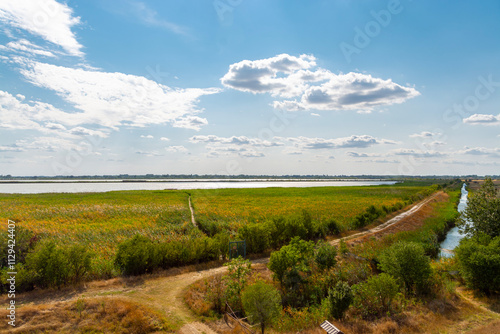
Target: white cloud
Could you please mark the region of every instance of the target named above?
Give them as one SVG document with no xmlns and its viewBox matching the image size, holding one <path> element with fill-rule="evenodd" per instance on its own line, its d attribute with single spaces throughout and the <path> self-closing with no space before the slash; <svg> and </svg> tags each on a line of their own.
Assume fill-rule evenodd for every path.
<svg viewBox="0 0 500 334">
<path fill-rule="evenodd" d="M 105 138 L 109 135 L 104 132 L 89 129 L 79 126 L 69 130 L 69 133 L 76 136 L 97 136 L 103 138 Z"/>
<path fill-rule="evenodd" d="M 312 116 L 320 117 L 320 114 L 315 113 L 311 113 L 311 117 Z"/>
<path fill-rule="evenodd" d="M 80 17 L 73 17 L 73 10 L 65 4 L 62 4 L 54 0 L 34 1 L 36 0 L 2 0 L 0 3 L 0 20 L 6 24 L 13 27 L 22 29 L 27 31 L 61 47 L 69 54 L 75 56 L 83 56 L 82 47 L 71 30 L 72 27 L 80 23 Z"/>
<path fill-rule="evenodd" d="M 495 148 L 475 147 L 473 148 L 465 147 L 465 149 L 458 152 L 459 153 L 469 155 L 485 155 L 489 156 L 496 157 L 500 156 L 500 148 Z"/>
<path fill-rule="evenodd" d="M 423 131 L 423 132 L 416 134 L 412 134 L 408 136 L 411 138 L 418 138 L 431 139 L 433 138 L 442 135 L 439 133 L 435 133 L 427 131 Z"/>
<path fill-rule="evenodd" d="M 377 157 L 381 155 L 378 154 L 370 153 L 361 153 L 353 151 L 350 151 L 346 152 L 346 156 L 347 155 L 351 157 L 358 158 Z"/>
<path fill-rule="evenodd" d="M 292 143 L 295 147 L 303 149 L 330 149 L 353 148 L 364 148 L 379 144 L 393 144 L 397 143 L 391 140 L 384 139 L 380 139 L 367 135 L 351 135 L 353 136 L 339 138 L 329 139 L 320 138 L 296 137 L 290 137 L 286 138 L 287 141 Z"/>
<path fill-rule="evenodd" d="M 181 146 L 169 146 L 165 148 L 166 151 L 171 153 L 182 152 L 186 152 L 188 151 L 184 146 L 180 145 Z"/>
<path fill-rule="evenodd" d="M 164 155 L 156 151 L 141 151 L 142 150 L 134 152 L 139 155 L 144 155 L 148 157 L 157 157 L 162 156 Z"/>
<path fill-rule="evenodd" d="M 26 151 L 21 147 L 16 146 L 18 145 L 11 145 L 7 146 L 0 146 L 0 152 L 21 152 Z"/>
<path fill-rule="evenodd" d="M 389 80 L 374 78 L 370 75 L 352 72 L 345 74 L 335 74 L 322 68 L 312 69 L 316 67 L 315 57 L 311 55 L 291 56 L 286 53 L 270 58 L 252 61 L 246 60 L 230 65 L 229 70 L 221 79 L 222 84 L 227 87 L 242 91 L 255 93 L 269 93 L 273 96 L 283 98 L 297 98 L 290 100 L 276 100 L 273 104 L 275 108 L 290 110 L 356 110 L 369 113 L 375 106 L 389 105 L 402 102 L 421 94 L 413 88 L 402 86 Z"/>
<path fill-rule="evenodd" d="M 151 135 L 141 135 L 140 138 L 151 139 L 152 139 L 155 137 Z"/>
<path fill-rule="evenodd" d="M 264 153 L 257 151 L 256 148 L 264 149 L 265 148 L 270 148 L 285 145 L 279 141 L 269 141 L 256 138 L 251 138 L 244 136 L 221 137 L 214 135 L 198 135 L 190 138 L 189 141 L 196 144 L 200 143 L 204 143 L 208 150 L 207 157 L 217 157 L 223 155 L 232 155 L 236 154 L 242 157 L 246 158 L 265 157 Z"/>
<path fill-rule="evenodd" d="M 56 123 L 49 122 L 45 123 L 45 128 L 50 130 L 54 130 L 65 131 L 66 129 L 66 127 L 62 125 L 57 123 Z"/>
<path fill-rule="evenodd" d="M 391 154 L 395 155 L 404 156 L 412 156 L 420 158 L 439 157 L 447 156 L 449 154 L 445 153 L 436 151 L 427 151 L 411 149 L 401 149 L 391 150 Z"/>
<path fill-rule="evenodd" d="M 496 116 L 488 114 L 474 114 L 469 117 L 464 119 L 463 118 L 463 123 L 466 123 L 474 125 L 500 125 L 500 114 Z"/>
<path fill-rule="evenodd" d="M 160 140 L 163 141 L 170 141 L 170 139 L 166 137 L 161 137 Z"/>
<path fill-rule="evenodd" d="M 214 135 L 197 135 L 190 138 L 189 141 L 193 143 L 216 143 L 220 144 L 243 145 L 247 145 L 255 147 L 264 147 L 283 146 L 283 143 L 279 142 L 280 141 L 273 142 L 256 138 L 251 138 L 244 136 L 221 137 Z"/>
<path fill-rule="evenodd" d="M 152 124 L 161 124 L 170 123 L 175 127 L 191 128 L 197 130 L 203 125 L 207 124 L 206 120 L 195 115 L 203 111 L 197 108 L 198 99 L 202 96 L 216 93 L 220 90 L 214 88 L 202 89 L 195 88 L 181 89 L 171 88 L 140 76 L 128 75 L 121 73 L 111 73 L 70 68 L 37 62 L 24 59 L 24 66 L 21 71 L 25 78 L 35 85 L 55 91 L 60 96 L 66 101 L 74 105 L 81 112 L 67 113 L 61 113 L 60 123 L 75 125 L 82 124 L 96 124 L 107 127 L 115 128 L 122 125 L 141 127 Z"/>
<path fill-rule="evenodd" d="M 0 50 L 4 50 L 12 52 L 19 52 L 30 55 L 36 55 L 48 57 L 57 57 L 54 53 L 46 50 L 39 46 L 32 43 L 25 39 L 20 39 L 20 40 L 7 43 L 6 46 L 0 45 Z"/>
<path fill-rule="evenodd" d="M 35 102 L 27 103 L 23 102 L 25 96 L 17 96 L 15 97 L 7 92 L 0 91 L 0 128 L 17 129 L 27 129 L 42 130 L 44 127 L 42 123 L 46 121 L 56 121 L 64 117 L 65 113 L 59 110 L 50 104 L 39 102 Z"/>
</svg>

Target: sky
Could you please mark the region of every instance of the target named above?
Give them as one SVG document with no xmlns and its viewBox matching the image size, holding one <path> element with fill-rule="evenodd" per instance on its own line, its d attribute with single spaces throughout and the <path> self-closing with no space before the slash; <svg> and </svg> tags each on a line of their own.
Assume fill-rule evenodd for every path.
<svg viewBox="0 0 500 334">
<path fill-rule="evenodd" d="M 281 0 L 167 0 L 147 1 L 127 0 L 1 0 L 0 5 L 0 175 L 28 176 L 146 174 L 291 175 L 500 175 L 500 1 L 495 0 L 469 1 Z"/>
</svg>

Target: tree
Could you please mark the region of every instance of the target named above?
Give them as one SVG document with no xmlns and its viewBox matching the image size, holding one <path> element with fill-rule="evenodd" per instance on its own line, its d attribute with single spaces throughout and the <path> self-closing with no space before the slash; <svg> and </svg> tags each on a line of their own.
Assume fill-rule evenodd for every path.
<svg viewBox="0 0 500 334">
<path fill-rule="evenodd" d="M 493 238 L 485 234 L 472 237 L 467 237 L 461 240 L 460 244 L 455 250 L 461 274 L 469 286 L 484 293 L 489 294 L 495 291 L 500 291 L 500 236 Z"/>
<path fill-rule="evenodd" d="M 79 282 L 91 268 L 91 254 L 86 247 L 82 245 L 75 244 L 66 249 L 66 255 L 67 257 L 70 276 L 74 279 L 75 282 Z"/>
<path fill-rule="evenodd" d="M 264 334 L 265 328 L 271 321 L 279 315 L 281 308 L 281 298 L 277 289 L 270 285 L 262 281 L 257 281 L 257 282 L 245 288 L 242 294 L 242 301 L 245 312 L 249 319 L 253 323 L 260 323 L 261 329 L 261 333 Z"/>
<path fill-rule="evenodd" d="M 135 235 L 134 237 L 119 244 L 115 259 L 115 265 L 126 275 L 137 275 L 145 273 L 155 268 L 159 263 L 159 262 L 156 256 L 157 252 L 151 240 L 145 236 Z"/>
<path fill-rule="evenodd" d="M 366 281 L 354 286 L 354 304 L 356 308 L 360 309 L 365 317 L 370 316 L 383 315 L 391 311 L 391 306 L 393 299 L 397 296 L 399 288 L 397 280 L 387 273 L 383 273 L 371 277 Z"/>
<path fill-rule="evenodd" d="M 302 240 L 298 237 L 294 237 L 291 241 L 289 245 L 284 246 L 278 251 L 272 253 L 270 259 L 268 266 L 273 273 L 274 278 L 279 281 L 281 287 L 284 295 L 283 303 L 296 307 L 304 306 L 308 302 L 310 295 L 308 289 L 308 278 L 311 272 L 311 265 L 314 260 L 314 243 L 311 241 L 306 241 Z"/>
<path fill-rule="evenodd" d="M 349 307 L 353 299 L 353 296 L 351 288 L 346 282 L 339 281 L 334 288 L 329 290 L 328 298 L 330 315 L 337 319 L 341 319 L 346 311 Z"/>
<path fill-rule="evenodd" d="M 321 244 L 316 252 L 315 261 L 317 265 L 320 270 L 327 270 L 334 267 L 336 264 L 337 249 L 333 246 L 326 243 L 321 243 Z"/>
<path fill-rule="evenodd" d="M 463 211 L 462 216 L 458 224 L 461 231 L 470 236 L 476 235 L 479 233 L 484 233 L 492 237 L 500 236 L 500 200 L 498 190 L 496 190 L 491 178 L 487 178 L 484 182 L 479 190 L 470 197 L 467 204 L 467 208 Z"/>
<path fill-rule="evenodd" d="M 421 244 L 414 242 L 399 242 L 394 244 L 383 252 L 379 258 L 379 266 L 381 270 L 391 275 L 402 283 L 405 289 L 406 293 L 413 294 L 420 294 L 424 292 L 429 285 L 429 279 L 432 272 L 429 256 L 427 257 Z"/>
<path fill-rule="evenodd" d="M 240 256 L 240 257 L 233 259 L 229 262 L 224 265 L 228 265 L 228 274 L 223 277 L 223 279 L 226 283 L 226 288 L 225 292 L 227 301 L 234 311 L 238 311 L 242 310 L 241 292 L 242 292 L 246 285 L 248 277 L 251 271 L 251 261 L 244 259 Z"/>
<path fill-rule="evenodd" d="M 39 243 L 33 252 L 28 254 L 26 258 L 26 266 L 34 272 L 37 281 L 43 286 L 55 286 L 59 287 L 66 282 L 69 276 L 69 267 L 67 257 L 63 249 L 57 247 L 54 241 L 48 241 L 50 242 Z"/>
</svg>

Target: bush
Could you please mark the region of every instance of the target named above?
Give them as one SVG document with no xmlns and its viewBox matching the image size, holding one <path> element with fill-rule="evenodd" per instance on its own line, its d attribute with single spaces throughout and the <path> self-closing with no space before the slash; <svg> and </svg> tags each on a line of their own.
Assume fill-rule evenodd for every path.
<svg viewBox="0 0 500 334">
<path fill-rule="evenodd" d="M 75 282 L 78 282 L 85 277 L 87 273 L 91 270 L 91 253 L 87 251 L 86 247 L 82 245 L 75 244 L 66 249 L 66 254 L 68 263 L 69 275 Z"/>
<path fill-rule="evenodd" d="M 354 306 L 361 311 L 363 317 L 376 316 L 381 316 L 391 311 L 391 306 L 392 302 L 397 295 L 398 294 L 399 286 L 395 278 L 385 273 L 370 277 L 367 281 L 365 281 L 353 287 L 354 293 Z"/>
<path fill-rule="evenodd" d="M 336 264 L 337 249 L 335 247 L 323 242 L 320 245 L 316 252 L 315 259 L 316 264 L 320 270 L 327 270 L 334 267 Z"/>
<path fill-rule="evenodd" d="M 334 288 L 329 291 L 328 297 L 330 314 L 336 319 L 341 319 L 346 311 L 349 307 L 353 299 L 353 296 L 351 288 L 346 282 L 338 282 Z"/>
<path fill-rule="evenodd" d="M 329 234 L 333 235 L 337 235 L 340 234 L 341 230 L 341 226 L 340 225 L 336 220 L 332 219 L 331 219 L 327 221 L 326 226 L 329 232 Z"/>
<path fill-rule="evenodd" d="M 492 238 L 486 235 L 482 235 L 474 238 L 466 238 L 462 239 L 459 245 L 455 250 L 461 274 L 469 286 L 484 293 L 489 294 L 496 291 L 500 291 L 500 236 Z"/>
<path fill-rule="evenodd" d="M 261 253 L 265 251 L 269 246 L 269 233 L 266 228 L 266 224 L 251 223 L 241 227 L 239 230 L 239 238 L 245 240 L 246 240 L 247 250 L 248 253 Z"/>
<path fill-rule="evenodd" d="M 244 310 L 251 323 L 259 323 L 261 327 L 261 333 L 264 333 L 265 327 L 275 318 L 279 315 L 281 308 L 281 298 L 277 289 L 272 286 L 261 281 L 257 281 L 257 282 L 245 288 L 242 293 L 242 302 Z"/>
<path fill-rule="evenodd" d="M 34 277 L 34 281 L 42 287 L 59 287 L 69 280 L 70 272 L 68 259 L 62 248 L 56 246 L 54 241 L 39 243 L 33 252 L 28 254 L 26 258 L 26 265 L 28 269 L 32 270 Z"/>
<path fill-rule="evenodd" d="M 429 278 L 430 278 L 432 271 L 430 264 L 430 259 L 425 255 L 423 247 L 419 243 L 413 242 L 399 242 L 394 244 L 383 252 L 379 258 L 379 268 L 383 271 L 395 277 L 403 286 L 407 294 L 412 294 L 419 295 L 427 292 L 430 286 Z"/>
<path fill-rule="evenodd" d="M 226 300 L 231 307 L 233 311 L 238 312 L 243 310 L 241 298 L 241 294 L 246 285 L 248 277 L 251 271 L 251 264 L 249 260 L 246 260 L 241 257 L 238 257 L 225 264 L 228 268 L 228 273 L 223 277 L 226 287 L 225 294 Z"/>
<path fill-rule="evenodd" d="M 152 241 L 148 238 L 140 235 L 135 235 L 134 237 L 119 244 L 115 259 L 115 265 L 126 275 L 137 275 L 150 272 L 159 265 L 160 261 L 157 251 L 156 251 Z"/>
</svg>

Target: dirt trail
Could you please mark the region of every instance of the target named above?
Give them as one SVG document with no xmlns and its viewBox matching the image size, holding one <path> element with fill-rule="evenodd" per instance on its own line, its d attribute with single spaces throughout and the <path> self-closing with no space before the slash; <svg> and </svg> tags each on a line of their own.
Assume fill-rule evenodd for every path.
<svg viewBox="0 0 500 334">
<path fill-rule="evenodd" d="M 448 199 L 448 195 L 442 191 L 436 193 L 414 205 L 408 210 L 399 214 L 385 222 L 375 227 L 369 229 L 340 239 L 334 240 L 330 242 L 332 245 L 336 245 L 342 240 L 352 244 L 353 243 L 359 243 L 366 239 L 366 238 L 373 237 L 379 238 L 387 234 L 401 231 L 414 229 L 418 226 L 422 225 L 424 219 L 430 216 L 432 210 L 430 204 L 436 202 L 441 202 Z"/>
<path fill-rule="evenodd" d="M 206 325 L 198 321 L 196 317 L 188 308 L 183 299 L 183 292 L 193 283 L 201 279 L 209 277 L 227 271 L 225 266 L 216 268 L 164 277 L 150 278 L 144 278 L 144 281 L 132 287 L 126 285 L 122 283 L 109 285 L 105 282 L 100 286 L 96 283 L 89 283 L 87 288 L 74 294 L 69 298 L 65 296 L 64 300 L 69 300 L 76 299 L 82 296 L 89 297 L 107 295 L 119 295 L 149 306 L 159 310 L 167 316 L 178 320 L 185 325 L 178 332 L 187 334 L 208 333 L 206 334 L 216 333 Z M 399 214 L 393 218 L 382 224 L 371 229 L 346 237 L 348 241 L 357 241 L 375 234 L 387 233 L 391 227 L 395 226 L 402 223 L 427 206 L 429 207 L 429 202 L 443 200 L 445 193 L 439 192 L 413 206 L 410 210 Z M 41 301 L 45 304 L 62 300 L 60 296 L 59 298 L 45 298 Z M 267 263 L 269 258 L 256 259 L 251 263 Z M 189 205 L 191 210 L 193 223 L 195 224 L 191 201 L 189 196 Z M 30 303 L 30 297 L 29 294 L 25 296 L 26 303 Z M 330 242 L 333 244 L 339 243 L 339 239 Z M 38 303 L 32 299 L 31 303 Z"/>
<path fill-rule="evenodd" d="M 191 221 L 194 226 L 197 227 L 197 225 L 194 214 L 194 211 L 191 200 L 191 195 L 189 195 L 188 199 L 188 203 L 191 214 Z"/>
</svg>

